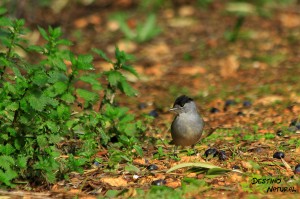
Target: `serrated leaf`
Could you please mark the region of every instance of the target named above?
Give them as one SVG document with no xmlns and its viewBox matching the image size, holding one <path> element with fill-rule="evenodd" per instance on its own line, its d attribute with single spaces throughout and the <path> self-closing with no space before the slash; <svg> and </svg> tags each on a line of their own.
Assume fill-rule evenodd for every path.
<svg viewBox="0 0 300 199">
<path fill-rule="evenodd" d="M 56 39 L 60 37 L 62 34 L 61 28 L 59 27 L 57 27 L 53 29 L 52 30 L 53 31 L 50 31 L 51 29 L 49 29 L 49 32 L 50 32 L 52 37 Z"/>
<path fill-rule="evenodd" d="M 0 58 L 0 62 L 1 66 L 9 66 L 10 64 L 9 60 L 5 59 L 7 58 L 1 57 Z"/>
<path fill-rule="evenodd" d="M 59 71 L 52 71 L 50 72 L 49 73 L 49 78 L 48 82 L 50 83 L 54 83 L 59 81 L 63 82 L 67 82 L 68 78 L 67 77 L 63 72 Z"/>
<path fill-rule="evenodd" d="M 9 155 L 15 152 L 16 150 L 12 145 L 8 143 L 9 144 L 4 145 L 0 145 L 0 153 L 5 155 Z"/>
<path fill-rule="evenodd" d="M 46 125 L 52 133 L 57 133 L 59 129 L 59 127 L 55 122 L 51 121 L 47 120 L 49 121 L 46 121 Z"/>
<path fill-rule="evenodd" d="M 50 134 L 48 138 L 50 140 L 48 141 L 55 144 L 60 142 L 61 140 L 62 142 L 62 138 L 61 135 L 57 134 Z"/>
<path fill-rule="evenodd" d="M 106 145 L 107 145 L 108 141 L 109 143 L 110 138 L 102 129 L 98 129 L 100 134 L 100 138 L 101 144 Z"/>
<path fill-rule="evenodd" d="M 41 100 L 41 98 L 34 95 L 31 95 L 27 97 L 27 101 L 33 109 L 38 111 L 42 111 L 46 105 L 46 101 L 45 100 Z"/>
<path fill-rule="evenodd" d="M 15 165 L 15 161 L 11 156 L 5 155 L 1 155 L 0 158 L 0 162 L 3 164 L 0 164 L 0 167 L 6 169 L 4 170 L 9 170 L 11 166 L 14 166 Z"/>
<path fill-rule="evenodd" d="M 139 156 L 142 157 L 143 157 L 143 151 L 141 147 L 137 145 L 134 145 L 133 147 L 136 151 Z"/>
<path fill-rule="evenodd" d="M 38 26 L 38 29 L 40 33 L 45 40 L 49 41 L 49 38 L 47 32 L 42 28 Z"/>
<path fill-rule="evenodd" d="M 2 134 L 4 133 L 0 134 L 0 138 L 3 140 L 7 141 L 10 137 L 9 138 L 8 134 Z"/>
<path fill-rule="evenodd" d="M 47 181 L 51 183 L 54 183 L 56 179 L 56 175 L 55 172 L 51 171 L 52 172 L 46 172 L 46 175 L 45 173 Z"/>
<path fill-rule="evenodd" d="M 121 87 L 120 89 L 128 96 L 134 96 L 136 93 L 134 89 L 130 86 L 126 80 L 122 80 L 120 83 Z"/>
<path fill-rule="evenodd" d="M 10 82 L 5 82 L 4 84 L 4 88 L 13 94 L 16 94 L 17 92 L 16 87 L 15 89 L 15 85 L 14 87 Z"/>
<path fill-rule="evenodd" d="M 57 41 L 57 44 L 62 45 L 71 46 L 73 43 L 70 41 L 66 39 L 61 39 Z"/>
<path fill-rule="evenodd" d="M 161 30 L 157 27 L 156 26 L 156 16 L 153 14 L 152 14 L 148 16 L 146 21 L 143 25 L 139 25 L 138 27 L 138 31 L 137 40 L 140 42 L 146 41 L 147 40 L 158 34 L 160 31 Z"/>
<path fill-rule="evenodd" d="M 117 86 L 118 83 L 123 79 L 124 79 L 124 77 L 120 72 L 113 70 L 109 71 L 108 71 L 104 74 L 106 74 L 109 82 L 112 86 Z"/>
<path fill-rule="evenodd" d="M 67 89 L 67 84 L 63 82 L 59 81 L 60 82 L 56 82 L 53 86 L 55 90 L 56 95 L 59 95 L 64 93 Z"/>
<path fill-rule="evenodd" d="M 29 51 L 34 51 L 39 53 L 44 52 L 44 48 L 40 46 L 39 46 L 32 45 L 27 48 Z"/>
<path fill-rule="evenodd" d="M 127 71 L 136 76 L 136 77 L 140 77 L 139 76 L 136 70 L 130 65 L 122 65 L 122 69 Z"/>
<path fill-rule="evenodd" d="M 59 104 L 58 100 L 57 100 L 53 98 L 47 97 L 47 101 L 46 102 L 47 104 L 52 106 L 55 107 Z"/>
<path fill-rule="evenodd" d="M 40 135 L 38 136 L 37 137 L 37 142 L 40 148 L 44 148 L 47 147 L 48 143 L 47 139 L 45 135 Z"/>
<path fill-rule="evenodd" d="M 16 111 L 19 107 L 19 104 L 17 102 L 13 102 L 11 103 L 7 106 L 6 107 L 5 109 L 8 110 L 12 111 Z"/>
<path fill-rule="evenodd" d="M 19 176 L 18 175 L 17 172 L 14 171 L 10 169 L 6 170 L 4 173 L 1 169 L 0 172 L 0 182 L 2 182 L 7 186 L 11 187 L 12 188 L 16 187 L 15 186 L 11 181 L 15 178 Z"/>
<path fill-rule="evenodd" d="M 61 98 L 62 100 L 68 103 L 73 103 L 75 101 L 75 97 L 70 93 L 69 92 L 64 94 L 61 96 Z"/>
<path fill-rule="evenodd" d="M 99 76 L 98 74 L 90 74 L 88 75 L 84 75 L 79 78 L 80 80 L 88 83 L 92 85 L 92 89 L 95 90 L 101 90 L 102 88 L 100 83 L 99 80 L 96 79 L 100 77 Z"/>
<path fill-rule="evenodd" d="M 57 113 L 60 119 L 67 120 L 70 118 L 70 109 L 69 107 L 62 104 L 61 105 L 57 107 Z"/>
<path fill-rule="evenodd" d="M 102 58 L 109 63 L 113 64 L 113 63 L 107 56 L 103 51 L 95 48 L 91 49 Z"/>
<path fill-rule="evenodd" d="M 94 93 L 84 89 L 77 89 L 76 91 L 78 95 L 88 102 L 95 102 L 99 98 L 98 94 Z"/>
<path fill-rule="evenodd" d="M 18 150 L 20 150 L 22 146 L 22 141 L 19 139 L 15 139 L 14 142 L 14 147 Z"/>
<path fill-rule="evenodd" d="M 43 72 L 35 74 L 33 77 L 32 82 L 37 85 L 40 86 L 42 86 L 46 84 L 48 80 L 48 78 L 47 74 L 43 71 Z"/>
<path fill-rule="evenodd" d="M 23 156 L 19 156 L 17 159 L 16 163 L 18 167 L 23 168 L 23 169 L 27 167 L 27 163 L 28 157 Z"/>
<path fill-rule="evenodd" d="M 48 60 L 50 65 L 52 66 L 50 67 L 61 69 L 59 70 L 66 71 L 67 69 L 66 64 L 64 62 L 61 58 L 54 56 L 56 57 L 50 56 Z"/>
<path fill-rule="evenodd" d="M 83 70 L 90 70 L 94 69 L 93 65 L 92 64 L 93 59 L 92 55 L 79 55 L 77 59 L 77 63 L 76 65 L 78 69 Z"/>
</svg>

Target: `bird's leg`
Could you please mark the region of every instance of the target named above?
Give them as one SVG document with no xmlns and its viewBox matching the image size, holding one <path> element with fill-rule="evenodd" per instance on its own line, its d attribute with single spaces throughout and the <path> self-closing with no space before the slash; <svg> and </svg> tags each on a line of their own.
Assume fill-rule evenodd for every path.
<svg viewBox="0 0 300 199">
<path fill-rule="evenodd" d="M 194 150 L 194 151 L 195 156 L 198 152 L 199 151 L 195 148 L 195 144 L 191 146 L 191 149 Z"/>
<path fill-rule="evenodd" d="M 177 156 L 176 152 L 177 148 L 176 144 L 175 146 L 174 144 L 174 149 L 173 153 L 174 157 Z"/>
</svg>

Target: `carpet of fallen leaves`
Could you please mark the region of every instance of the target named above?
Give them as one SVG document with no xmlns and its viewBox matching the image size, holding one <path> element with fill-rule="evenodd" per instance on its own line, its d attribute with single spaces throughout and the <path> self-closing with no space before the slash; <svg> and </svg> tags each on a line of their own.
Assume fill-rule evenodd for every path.
<svg viewBox="0 0 300 199">
<path fill-rule="evenodd" d="M 33 196 L 45 198 L 76 196 L 84 198 L 96 198 L 98 194 L 103 195 L 109 190 L 125 190 L 121 198 L 129 198 L 137 195 L 136 188 L 148 190 L 154 180 L 165 180 L 165 186 L 177 189 L 181 188 L 182 178 L 187 177 L 205 180 L 207 187 L 202 187 L 186 194 L 185 197 L 199 198 L 206 197 L 233 198 L 244 198 L 251 194 L 255 197 L 274 198 L 296 198 L 300 190 L 299 183 L 292 184 L 297 193 L 284 192 L 266 193 L 268 186 L 289 186 L 288 181 L 298 181 L 298 176 L 294 172 L 296 166 L 300 161 L 299 129 L 293 127 L 292 121 L 300 118 L 300 55 L 299 51 L 300 37 L 300 4 L 276 8 L 270 17 L 248 16 L 240 32 L 241 37 L 235 42 L 228 42 L 224 37 L 224 33 L 233 27 L 237 17 L 224 13 L 225 2 L 215 1 L 206 9 L 185 3 L 181 3 L 171 8 L 167 8 L 157 11 L 158 24 L 164 30 L 151 41 L 140 44 L 125 39 L 117 23 L 109 18 L 112 13 L 120 11 L 136 11 L 130 0 L 118 0 L 119 4 L 102 8 L 100 2 L 92 7 L 72 7 L 57 15 L 50 14 L 36 22 L 31 22 L 31 26 L 52 24 L 62 26 L 66 37 L 74 42 L 74 50 L 79 53 L 87 53 L 94 47 L 101 49 L 113 57 L 114 45 L 136 57 L 133 65 L 140 75 L 140 80 L 130 76 L 126 76 L 139 93 L 136 99 L 119 98 L 117 103 L 130 107 L 131 112 L 138 116 L 156 109 L 158 114 L 147 133 L 149 137 L 162 140 L 161 144 L 154 145 L 149 141 L 144 142 L 143 148 L 145 157 L 134 159 L 133 165 L 139 169 L 137 173 L 124 171 L 125 164 L 120 164 L 118 172 L 107 172 L 99 166 L 80 174 L 72 173 L 69 182 L 60 182 L 51 187 L 51 192 Z M 196 146 L 197 154 L 187 155 L 187 150 L 181 149 L 178 155 L 179 161 L 172 159 L 168 156 L 157 158 L 152 157 L 161 146 L 165 153 L 171 153 L 172 148 L 167 141 L 171 140 L 169 128 L 174 115 L 168 112 L 175 98 L 183 93 L 194 98 L 206 123 L 206 133 L 211 128 L 217 129 Z M 171 167 L 185 162 L 206 162 L 229 170 L 238 166 L 240 172 L 231 172 L 218 176 L 210 177 L 181 169 L 166 173 Z M 215 158 L 205 158 L 203 154 L 209 147 L 225 151 L 226 161 Z M 271 177 L 283 179 L 281 184 L 251 184 L 255 175 L 266 178 Z M 138 12 L 129 19 L 128 24 L 134 27 L 143 16 Z M 109 69 L 109 65 L 99 59 L 94 62 L 98 70 Z M 285 155 L 284 159 L 274 159 L 273 154 L 277 151 L 284 151 Z M 154 163 L 159 168 L 150 172 L 146 167 Z M 104 150 L 99 152 L 99 156 L 105 159 L 108 153 Z M 33 32 L 32 38 L 38 42 L 40 38 Z"/>
</svg>

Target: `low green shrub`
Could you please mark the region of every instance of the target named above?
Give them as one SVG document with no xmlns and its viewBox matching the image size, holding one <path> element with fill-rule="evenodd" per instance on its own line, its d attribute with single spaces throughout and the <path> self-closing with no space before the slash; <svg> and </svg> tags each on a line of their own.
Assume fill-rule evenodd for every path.
<svg viewBox="0 0 300 199">
<path fill-rule="evenodd" d="M 128 108 L 116 106 L 114 102 L 117 95 L 124 94 L 132 97 L 137 93 L 128 82 L 122 71 L 127 71 L 132 74 L 138 76 L 135 70 L 128 62 L 131 57 L 116 47 L 114 61 L 110 60 L 101 50 L 93 49 L 94 53 L 113 65 L 109 71 L 95 72 L 93 61 L 93 55 L 89 54 L 81 55 L 76 55 L 66 48 L 72 43 L 65 39 L 61 39 L 62 33 L 61 29 L 49 27 L 48 30 L 39 27 L 40 33 L 45 41 L 44 45 L 31 45 L 24 35 L 29 32 L 24 27 L 24 20 L 14 20 L 4 16 L 6 9 L 0 9 L 0 41 L 3 45 L 0 49 L 0 178 L 0 187 L 15 187 L 18 181 L 39 184 L 53 183 L 58 179 L 68 178 L 68 173 L 72 171 L 81 172 L 95 161 L 99 162 L 103 167 L 114 168 L 122 161 L 131 161 L 133 154 L 142 155 L 142 148 L 138 145 L 140 137 L 145 130 L 142 121 L 136 121 L 134 115 L 128 113 Z M 110 160 L 106 163 L 96 156 L 96 152 L 104 148 L 108 150 Z M 25 51 L 30 59 L 26 59 L 20 55 L 20 51 Z M 75 86 L 77 82 L 84 82 L 84 87 Z M 113 144 L 112 139 L 116 140 Z"/>
</svg>

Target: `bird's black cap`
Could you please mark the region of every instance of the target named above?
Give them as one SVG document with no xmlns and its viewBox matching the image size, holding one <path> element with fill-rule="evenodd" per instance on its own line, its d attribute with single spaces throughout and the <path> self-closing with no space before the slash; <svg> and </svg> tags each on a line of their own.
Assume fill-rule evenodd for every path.
<svg viewBox="0 0 300 199">
<path fill-rule="evenodd" d="M 187 103 L 193 101 L 193 99 L 185 95 L 182 95 L 178 97 L 175 101 L 173 107 L 176 105 L 178 105 L 182 107 Z"/>
</svg>

